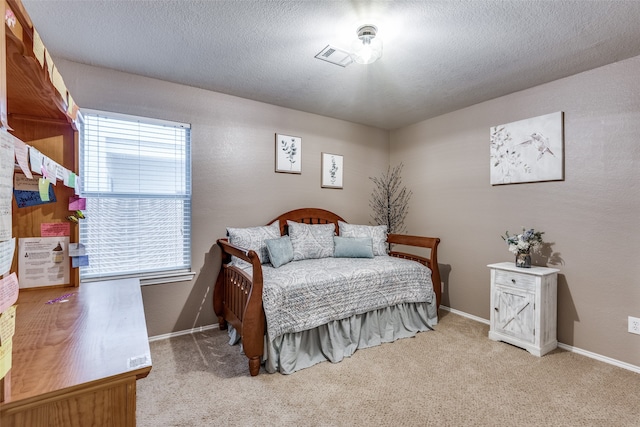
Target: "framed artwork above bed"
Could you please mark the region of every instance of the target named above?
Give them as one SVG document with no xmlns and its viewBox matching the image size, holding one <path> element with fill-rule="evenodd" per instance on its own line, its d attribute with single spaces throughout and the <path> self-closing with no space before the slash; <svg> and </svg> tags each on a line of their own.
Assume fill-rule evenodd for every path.
<svg viewBox="0 0 640 427">
<path fill-rule="evenodd" d="M 301 149 L 302 141 L 300 137 L 286 135 L 280 134 L 276 134 L 275 139 L 275 157 L 276 163 L 275 168 L 275 172 L 301 174 Z"/>
<path fill-rule="evenodd" d="M 496 126 L 490 128 L 490 177 L 491 185 L 538 182 L 543 181 L 556 181 L 564 179 L 563 134 L 563 112 L 557 112 L 549 114 Z"/>
<path fill-rule="evenodd" d="M 341 155 L 326 153 L 322 153 L 321 162 L 321 188 L 328 188 L 343 189 L 343 156 Z"/>
</svg>

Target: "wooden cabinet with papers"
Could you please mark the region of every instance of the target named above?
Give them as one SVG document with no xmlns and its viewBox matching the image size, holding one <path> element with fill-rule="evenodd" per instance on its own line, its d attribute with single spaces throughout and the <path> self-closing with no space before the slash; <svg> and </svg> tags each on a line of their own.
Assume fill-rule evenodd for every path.
<svg viewBox="0 0 640 427">
<path fill-rule="evenodd" d="M 4 67 L 0 84 L 0 113 L 2 132 L 7 131 L 39 152 L 58 169 L 64 171 L 78 171 L 77 153 L 82 123 L 78 108 L 67 90 L 63 79 L 40 38 L 20 0 L 1 0 L 4 19 L 2 34 L 5 41 L 1 55 L 0 66 Z M 49 180 L 57 185 L 50 186 L 56 201 L 32 206 L 18 206 L 14 196 L 12 211 L 12 234 L 16 239 L 41 237 L 41 224 L 64 223 L 69 215 L 68 201 L 75 193 L 75 189 L 64 185 L 58 173 L 44 169 Z M 57 286 L 79 286 L 79 275 L 77 269 L 71 269 L 67 282 Z M 78 230 L 76 224 L 70 224 L 69 242 L 78 242 Z M 33 178 L 40 178 L 44 175 L 32 163 Z M 15 255 L 10 272 L 18 272 L 18 261 Z"/>
<path fill-rule="evenodd" d="M 0 243 L 10 242 L 16 253 L 3 250 L 0 257 L 3 261 L 0 276 L 5 285 L 9 282 L 15 284 L 13 296 L 17 298 L 17 287 L 19 267 L 17 242 L 22 238 L 33 239 L 43 237 L 43 230 L 62 225 L 65 241 L 78 242 L 78 227 L 73 224 L 67 225 L 69 213 L 69 198 L 76 194 L 69 180 L 65 186 L 61 178 L 71 176 L 65 172 L 77 171 L 77 156 L 82 124 L 78 108 L 67 90 L 63 79 L 40 38 L 20 0 L 0 0 L 0 12 L 4 19 L 0 32 L 0 124 L 2 172 L 9 171 L 0 175 L 1 202 L 0 207 Z M 31 322 L 33 314 L 18 306 L 17 310 L 8 304 L 1 304 L 0 341 L 0 408 L 11 398 L 12 374 L 17 371 L 18 380 L 25 380 L 19 376 L 31 369 L 20 357 L 20 326 Z M 22 184 L 41 185 L 38 179 L 45 175 L 54 185 L 44 182 L 49 193 L 30 191 L 40 194 L 40 204 L 17 204 L 15 183 L 19 173 L 26 170 Z M 19 160 L 27 157 L 19 155 L 16 167 L 12 167 L 15 146 L 20 143 L 22 153 L 29 152 L 22 142 L 41 153 L 42 162 L 38 166 L 30 159 L 27 167 Z M 65 286 L 77 287 L 79 283 L 79 271 L 68 268 L 64 277 L 44 284 L 55 291 Z M 15 337 L 7 332 L 11 320 L 17 322 Z M 20 283 L 20 296 L 31 291 L 34 297 L 41 290 L 23 289 Z M 49 254 L 53 262 L 70 263 L 69 259 L 52 258 L 55 254 Z M 2 413 L 0 424 L 5 425 L 5 412 Z M 36 381 L 39 373 L 30 373 Z M 51 324 L 40 325 L 43 330 Z M 59 354 L 61 360 L 67 355 Z M 12 420 L 7 425 L 16 425 Z M 56 199 L 48 198 L 50 193 Z M 30 173 L 36 180 L 29 178 Z"/>
</svg>

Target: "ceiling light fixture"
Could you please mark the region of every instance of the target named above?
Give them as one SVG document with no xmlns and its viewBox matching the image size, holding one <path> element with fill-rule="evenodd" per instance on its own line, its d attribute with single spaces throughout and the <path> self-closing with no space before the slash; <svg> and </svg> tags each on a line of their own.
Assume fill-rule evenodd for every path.
<svg viewBox="0 0 640 427">
<path fill-rule="evenodd" d="M 352 56 L 355 62 L 362 64 L 369 64 L 374 62 L 382 56 L 382 42 L 378 37 L 376 39 L 377 27 L 373 25 L 368 24 L 359 27 L 357 31 L 358 40 L 355 40 L 352 44 Z"/>
</svg>

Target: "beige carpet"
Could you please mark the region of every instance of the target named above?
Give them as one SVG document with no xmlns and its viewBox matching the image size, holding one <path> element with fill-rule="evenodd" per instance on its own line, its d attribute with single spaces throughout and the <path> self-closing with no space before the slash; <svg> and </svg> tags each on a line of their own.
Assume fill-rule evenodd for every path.
<svg viewBox="0 0 640 427">
<path fill-rule="evenodd" d="M 441 312 L 441 319 L 436 331 L 421 333 L 414 337 L 357 352 L 337 365 L 326 362 L 290 375 L 260 373 L 257 377 L 249 377 L 246 358 L 240 355 L 237 347 L 228 346 L 225 331 L 213 330 L 151 343 L 153 366 L 150 376 L 138 382 L 137 418 L 139 426 L 387 426 L 640 426 L 640 374 L 619 368 L 559 349 L 540 358 L 507 344 L 494 342 L 487 338 L 488 326 L 451 313 Z"/>
</svg>

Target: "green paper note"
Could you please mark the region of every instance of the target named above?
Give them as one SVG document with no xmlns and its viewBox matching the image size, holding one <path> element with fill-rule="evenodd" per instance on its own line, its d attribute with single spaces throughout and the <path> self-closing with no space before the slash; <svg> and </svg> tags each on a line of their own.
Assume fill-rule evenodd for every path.
<svg viewBox="0 0 640 427">
<path fill-rule="evenodd" d="M 40 178 L 39 181 L 39 191 L 40 197 L 42 201 L 47 202 L 49 201 L 49 189 L 50 183 L 49 179 L 45 178 Z"/>
</svg>

